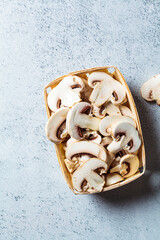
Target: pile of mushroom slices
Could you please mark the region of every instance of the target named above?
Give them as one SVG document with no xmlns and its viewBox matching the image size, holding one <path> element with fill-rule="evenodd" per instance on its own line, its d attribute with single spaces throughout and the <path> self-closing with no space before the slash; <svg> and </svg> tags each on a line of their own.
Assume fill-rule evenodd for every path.
<svg viewBox="0 0 160 240">
<path fill-rule="evenodd" d="M 135 174 L 139 168 L 139 161 L 137 154 L 141 144 L 141 139 L 137 130 L 133 114 L 129 108 L 122 104 L 127 101 L 126 93 L 122 84 L 104 72 L 94 72 L 89 75 L 88 79 L 83 79 L 77 76 L 67 76 L 48 94 L 48 105 L 52 114 L 46 125 L 45 131 L 49 140 L 57 144 L 62 143 L 65 153 L 65 157 L 64 161 L 72 179 L 73 188 L 79 192 L 89 192 L 102 191 L 104 187 L 117 183 Z"/>
</svg>

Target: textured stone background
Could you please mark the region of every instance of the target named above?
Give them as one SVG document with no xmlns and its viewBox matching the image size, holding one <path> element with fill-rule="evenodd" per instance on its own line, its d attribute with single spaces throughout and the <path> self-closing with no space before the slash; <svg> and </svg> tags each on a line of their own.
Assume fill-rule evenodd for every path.
<svg viewBox="0 0 160 240">
<path fill-rule="evenodd" d="M 139 91 L 143 82 L 154 75 L 160 73 L 160 1 L 147 1 L 143 0 L 131 1 L 120 0 L 110 1 L 81 0 L 77 1 L 71 0 L 43 0 L 39 1 L 27 0 L 20 1 L 14 0 L 0 0 L 0 108 L 1 112 L 0 121 L 0 240 L 51 240 L 72 239 L 76 240 L 107 239 L 113 240 L 127 239 L 134 240 L 159 239 L 160 229 L 160 132 L 160 108 L 155 104 L 148 104 L 140 96 Z M 124 75 L 136 101 L 142 125 L 145 140 L 147 157 L 147 172 L 141 179 L 119 189 L 105 193 L 87 196 L 74 196 L 67 186 L 60 170 L 53 145 L 46 138 L 44 132 L 44 126 L 47 120 L 43 97 L 43 89 L 46 84 L 55 78 L 72 71 L 91 67 L 113 64 L 119 68 Z"/>
</svg>

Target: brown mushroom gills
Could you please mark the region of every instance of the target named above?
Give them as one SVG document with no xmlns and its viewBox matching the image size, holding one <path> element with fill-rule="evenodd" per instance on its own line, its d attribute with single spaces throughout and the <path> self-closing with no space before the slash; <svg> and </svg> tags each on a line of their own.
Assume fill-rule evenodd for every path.
<svg viewBox="0 0 160 240">
<path fill-rule="evenodd" d="M 66 124 L 66 120 L 64 121 L 63 121 L 57 130 L 57 131 L 56 135 L 58 139 L 61 139 L 61 137 L 60 137 L 64 129 Z"/>
<path fill-rule="evenodd" d="M 115 99 L 115 101 L 118 101 L 118 96 L 116 92 L 114 90 L 112 94 Z"/>
<path fill-rule="evenodd" d="M 57 102 L 57 108 L 58 110 L 61 106 L 61 100 L 60 98 Z"/>
<path fill-rule="evenodd" d="M 97 136 L 95 136 L 92 134 L 91 134 L 85 139 L 88 140 L 93 140 L 97 138 Z"/>
<path fill-rule="evenodd" d="M 71 87 L 72 89 L 81 88 L 81 85 L 79 84 L 75 84 L 71 85 Z"/>
<path fill-rule="evenodd" d="M 85 152 L 81 152 L 83 153 L 77 153 L 73 155 L 72 155 L 71 159 L 73 159 L 75 156 L 77 158 L 83 156 L 83 155 L 87 155 L 91 158 L 97 157 L 95 155 Z"/>
</svg>

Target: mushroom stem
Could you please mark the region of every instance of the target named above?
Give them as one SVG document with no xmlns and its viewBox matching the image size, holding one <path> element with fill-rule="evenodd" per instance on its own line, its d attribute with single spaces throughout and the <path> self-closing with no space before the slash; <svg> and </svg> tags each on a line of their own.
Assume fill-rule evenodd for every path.
<svg viewBox="0 0 160 240">
<path fill-rule="evenodd" d="M 105 183 L 104 179 L 98 175 L 98 174 L 93 171 L 92 171 L 89 176 L 86 177 L 86 179 L 91 186 L 98 191 L 102 191 L 103 187 Z"/>
<path fill-rule="evenodd" d="M 125 145 L 129 142 L 129 139 L 128 139 L 124 136 L 123 135 L 119 141 L 115 140 L 112 141 L 107 148 L 107 150 L 115 154 L 116 153 L 121 150 L 124 146 Z"/>
<path fill-rule="evenodd" d="M 82 128 L 87 128 L 92 130 L 96 130 L 96 132 L 99 128 L 99 126 L 101 119 L 94 117 L 84 114 L 82 116 L 81 114 L 77 120 L 77 124 Z"/>
<path fill-rule="evenodd" d="M 114 167 L 110 170 L 110 174 L 111 173 L 119 172 L 123 177 L 126 173 L 127 174 L 128 165 L 126 163 L 122 163 L 124 164 L 118 165 Z"/>
</svg>

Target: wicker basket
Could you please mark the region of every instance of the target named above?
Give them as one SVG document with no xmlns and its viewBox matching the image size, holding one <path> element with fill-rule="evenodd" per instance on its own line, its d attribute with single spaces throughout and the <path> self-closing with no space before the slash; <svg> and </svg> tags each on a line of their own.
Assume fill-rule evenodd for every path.
<svg viewBox="0 0 160 240">
<path fill-rule="evenodd" d="M 126 82 L 123 76 L 119 70 L 116 67 L 112 66 L 107 66 L 105 67 L 99 67 L 82 70 L 70 73 L 66 75 L 54 80 L 47 85 L 44 89 L 44 94 L 45 104 L 47 112 L 48 118 L 51 116 L 51 112 L 49 108 L 47 103 L 48 89 L 52 89 L 57 86 L 60 81 L 65 77 L 71 75 L 76 75 L 83 78 L 87 79 L 87 75 L 95 71 L 101 71 L 106 72 L 106 73 L 111 75 L 114 79 L 118 80 L 124 87 L 126 91 L 128 101 L 124 104 L 130 108 L 134 116 L 134 118 L 137 124 L 137 128 L 140 134 L 142 142 L 141 146 L 139 150 L 138 155 L 140 161 L 140 165 L 139 172 L 132 176 L 120 182 L 113 185 L 104 187 L 103 192 L 106 191 L 125 185 L 135 180 L 144 174 L 145 170 L 145 151 L 143 137 L 139 118 L 135 104 L 132 95 Z M 64 162 L 65 154 L 63 149 L 62 144 L 55 144 L 55 148 L 56 150 L 57 156 L 61 169 L 62 172 L 67 183 L 69 187 L 73 192 L 75 194 L 90 194 L 90 193 L 84 192 L 78 192 L 73 188 L 71 179 L 71 175 L 67 169 L 65 164 Z M 96 189 L 95 191 L 91 193 L 93 193 L 97 193 Z"/>
</svg>

